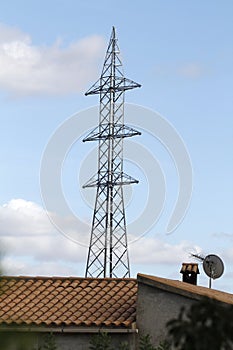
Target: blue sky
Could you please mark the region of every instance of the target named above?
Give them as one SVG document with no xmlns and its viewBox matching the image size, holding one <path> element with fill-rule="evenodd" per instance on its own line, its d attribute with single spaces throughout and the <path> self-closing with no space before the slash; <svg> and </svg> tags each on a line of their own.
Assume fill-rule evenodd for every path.
<svg viewBox="0 0 233 350">
<path fill-rule="evenodd" d="M 179 279 L 180 266 L 192 250 L 206 254 L 213 253 L 221 256 L 225 264 L 225 272 L 222 278 L 214 282 L 214 287 L 233 292 L 233 221 L 232 217 L 233 201 L 233 118 L 233 67 L 232 63 L 233 5 L 231 1 L 160 1 L 131 2 L 119 1 L 110 5 L 108 1 L 90 1 L 54 0 L 37 2 L 9 0 L 0 4 L 0 81 L 1 135 L 0 139 L 1 179 L 0 216 L 2 223 L 0 233 L 4 253 L 2 261 L 6 272 L 15 274 L 84 275 L 87 249 L 62 236 L 48 221 L 42 202 L 39 181 L 41 160 L 45 149 L 55 130 L 71 116 L 98 103 L 98 97 L 85 97 L 84 93 L 97 79 L 100 74 L 104 57 L 112 26 L 116 27 L 122 59 L 126 76 L 142 84 L 141 88 L 127 93 L 126 100 L 135 105 L 139 105 L 159 113 L 171 124 L 183 140 L 189 153 L 193 170 L 193 193 L 189 208 L 183 221 L 172 234 L 167 235 L 165 229 L 176 198 L 177 188 L 177 176 L 174 163 L 163 145 L 145 132 L 139 141 L 159 163 L 163 171 L 167 188 L 163 212 L 156 224 L 139 243 L 130 245 L 131 267 L 133 277 L 138 272 Z M 82 144 L 79 139 L 72 147 L 64 162 L 63 177 L 63 187 L 67 201 L 77 215 L 89 225 L 92 211 L 80 189 L 81 184 L 77 180 L 80 163 L 85 162 L 85 151 L 88 155 L 93 145 Z M 129 191 L 130 202 L 126 209 L 128 222 L 134 221 L 135 208 L 140 207 L 140 197 L 145 193 L 148 174 L 141 172 L 135 164 L 128 162 L 127 168 L 132 175 L 140 178 L 140 184 Z M 89 235 L 89 227 L 73 227 L 74 223 L 64 220 L 63 224 L 69 226 L 69 230 L 80 230 L 80 234 Z M 200 284 L 209 285 L 201 268 Z M 140 124 L 143 130 L 143 115 Z M 97 115 L 93 125 L 98 123 Z"/>
</svg>

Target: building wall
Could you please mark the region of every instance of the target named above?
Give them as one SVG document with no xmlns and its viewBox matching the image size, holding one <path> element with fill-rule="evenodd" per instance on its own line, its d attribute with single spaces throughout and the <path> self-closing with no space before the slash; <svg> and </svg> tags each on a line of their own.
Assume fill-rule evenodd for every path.
<svg viewBox="0 0 233 350">
<path fill-rule="evenodd" d="M 153 345 L 158 345 L 160 341 L 167 339 L 167 334 L 166 325 L 168 321 L 177 317 L 179 313 L 182 306 L 189 308 L 188 307 L 195 301 L 191 298 L 187 298 L 187 297 L 164 290 L 139 282 L 138 285 L 137 313 L 137 327 L 139 330 L 139 337 L 149 334 L 151 337 Z"/>
<path fill-rule="evenodd" d="M 17 350 L 21 349 L 28 350 L 36 350 L 43 349 L 44 341 L 47 333 L 45 332 L 28 333 L 20 332 L 0 332 L 0 346 L 0 350 Z M 53 334 L 57 348 L 57 350 L 88 350 L 91 338 L 97 333 L 58 333 L 54 332 Z M 132 333 L 113 333 L 108 335 L 111 337 L 111 344 L 113 349 L 118 349 L 121 342 L 128 342 L 130 350 L 136 350 L 135 339 L 136 334 Z M 3 344 L 3 339 L 5 339 L 4 347 L 1 347 Z"/>
<path fill-rule="evenodd" d="M 55 335 L 55 341 L 57 346 L 57 350 L 74 350 L 72 349 L 82 350 L 86 349 L 87 350 L 89 347 L 89 336 L 91 335 L 85 334 L 79 334 L 81 333 L 75 334 L 69 334 L 63 333 L 65 334 L 59 333 L 53 335 Z"/>
<path fill-rule="evenodd" d="M 59 333 L 61 334 L 55 334 L 55 338 L 58 350 L 87 350 L 89 349 L 90 339 L 96 334 L 92 333 L 80 334 L 81 333 L 73 334 L 63 334 Z M 131 350 L 135 350 L 135 339 L 134 341 L 135 335 L 133 334 L 122 334 L 116 333 L 118 334 L 108 334 L 111 338 L 111 344 L 113 349 L 118 349 L 121 342 L 128 342 L 130 347 L 129 349 Z"/>
</svg>

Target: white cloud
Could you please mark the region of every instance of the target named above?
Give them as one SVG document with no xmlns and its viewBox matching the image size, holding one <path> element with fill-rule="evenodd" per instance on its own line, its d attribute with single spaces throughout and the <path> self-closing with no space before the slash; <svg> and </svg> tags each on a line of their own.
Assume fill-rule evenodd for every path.
<svg viewBox="0 0 233 350">
<path fill-rule="evenodd" d="M 233 239 L 233 235 L 232 233 L 220 232 L 216 232 L 214 233 L 210 236 L 216 239 L 222 239 L 231 240 Z"/>
<path fill-rule="evenodd" d="M 51 224 L 45 211 L 41 207 L 36 204 L 32 202 L 21 199 L 14 199 L 0 207 L 0 219 L 1 223 L 0 228 L 0 236 L 20 236 L 30 235 L 47 234 L 55 231 Z"/>
<path fill-rule="evenodd" d="M 84 272 L 84 267 L 79 264 L 74 264 L 72 265 L 68 263 L 67 264 L 63 261 L 42 261 L 39 263 L 32 260 L 21 259 L 7 256 L 3 258 L 2 265 L 4 266 L 3 273 L 7 275 L 40 276 L 83 276 Z"/>
<path fill-rule="evenodd" d="M 25 41 L 30 41 L 30 37 L 26 34 L 22 32 L 22 31 L 15 27 L 11 27 L 6 25 L 2 23 L 0 23 L 0 44 L 13 41 L 17 38 L 20 40 Z"/>
<path fill-rule="evenodd" d="M 58 271 L 63 272 L 69 270 L 68 265 L 72 271 L 72 266 L 85 260 L 87 249 L 75 243 L 57 231 L 50 221 L 44 209 L 35 203 L 21 199 L 14 199 L 0 207 L 0 237 L 3 269 L 5 273 L 25 274 L 34 271 L 34 274 L 45 274 L 49 270 L 52 275 Z M 76 227 L 76 237 L 81 236 L 86 236 L 87 243 L 89 238 L 89 229 L 88 225 L 79 224 L 81 225 Z M 68 218 L 60 218 L 60 220 L 64 220 L 67 228 L 67 233 L 74 231 L 74 223 Z M 54 273 L 51 272 L 55 266 Z"/>
<path fill-rule="evenodd" d="M 60 223 L 61 221 L 61 226 L 66 228 L 65 234 L 66 233 L 68 237 L 69 235 L 78 241 L 80 235 L 81 235 L 89 229 L 88 225 L 80 222 L 75 219 L 77 218 L 65 217 L 59 216 L 54 213 L 50 212 L 48 217 L 47 212 L 41 207 L 37 204 L 33 202 L 22 199 L 12 199 L 7 203 L 1 206 L 0 207 L 0 236 L 29 236 L 34 237 L 37 235 L 46 235 L 57 234 L 57 230 L 54 225 L 50 222 L 49 217 L 55 220 L 53 221 Z M 75 236 L 72 233 L 77 232 Z M 82 240 L 85 245 L 86 242 Z"/>
<path fill-rule="evenodd" d="M 186 241 L 182 241 L 176 244 L 166 243 L 163 239 L 154 237 L 145 237 L 132 244 L 131 249 L 131 254 L 132 262 L 136 264 L 152 264 L 156 263 L 163 264 L 171 264 L 184 262 L 193 260 L 190 256 L 190 254 L 196 252 L 196 253 L 202 251 L 200 247 L 190 242 Z"/>
<path fill-rule="evenodd" d="M 52 46 L 34 46 L 29 35 L 13 28 L 0 24 L 0 89 L 6 90 L 12 95 L 33 95 L 48 94 L 59 95 L 83 91 L 91 80 L 95 79 L 99 70 L 99 59 L 103 57 L 104 44 L 104 40 L 101 36 L 93 35 L 69 44 L 67 47 L 62 47 L 60 42 L 56 41 Z"/>
<path fill-rule="evenodd" d="M 232 247 L 228 246 L 230 247 L 224 249 L 221 253 L 221 258 L 229 263 L 233 263 L 233 247 Z"/>
<path fill-rule="evenodd" d="M 5 273 L 9 274 L 32 275 L 71 275 L 75 273 L 83 276 L 87 251 L 87 247 L 83 247 L 75 243 L 57 231 L 55 227 L 51 224 L 45 211 L 42 207 L 35 203 L 21 199 L 14 199 L 0 207 L 0 240 L 3 253 L 2 263 Z M 173 244 L 165 242 L 164 237 L 150 237 L 146 236 L 129 246 L 130 252 L 131 264 L 155 264 L 172 265 L 186 261 L 190 261 L 190 253 L 202 251 L 199 247 L 189 242 L 185 241 Z M 70 218 L 56 217 L 56 221 L 59 220 L 63 221 L 62 226 L 66 228 L 66 233 L 74 238 L 74 232 L 76 232 L 76 239 L 83 242 L 83 236 L 86 236 L 86 243 L 88 246 L 90 231 L 90 227 L 80 223 L 78 226 L 78 221 Z M 129 241 L 134 240 L 134 237 L 129 237 Z"/>
</svg>

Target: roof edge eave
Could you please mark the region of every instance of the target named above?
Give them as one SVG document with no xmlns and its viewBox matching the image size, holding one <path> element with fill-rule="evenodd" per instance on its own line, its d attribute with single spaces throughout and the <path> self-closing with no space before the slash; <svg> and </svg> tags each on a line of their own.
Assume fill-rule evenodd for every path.
<svg viewBox="0 0 233 350">
<path fill-rule="evenodd" d="M 165 278 L 142 274 L 139 273 L 137 276 L 138 283 L 142 283 L 158 289 L 166 291 L 170 293 L 177 294 L 195 300 L 199 300 L 204 297 L 210 298 L 226 304 L 233 304 L 233 295 L 229 293 L 212 289 L 206 287 L 194 285 L 176 280 L 167 279 Z"/>
<path fill-rule="evenodd" d="M 119 327 L 93 326 L 89 327 L 89 326 L 38 326 L 30 326 L 26 325 L 18 326 L 1 325 L 0 328 L 0 332 L 15 332 L 46 333 L 52 332 L 53 333 L 97 333 L 101 332 L 114 333 L 138 333 L 138 330 L 133 324 L 131 328 L 123 327 Z"/>
</svg>

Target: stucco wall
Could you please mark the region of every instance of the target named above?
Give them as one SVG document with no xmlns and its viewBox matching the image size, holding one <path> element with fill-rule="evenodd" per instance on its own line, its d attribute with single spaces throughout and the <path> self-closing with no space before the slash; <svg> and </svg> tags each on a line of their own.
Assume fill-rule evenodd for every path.
<svg viewBox="0 0 233 350">
<path fill-rule="evenodd" d="M 158 345 L 160 341 L 166 339 L 167 337 L 166 325 L 168 321 L 178 316 L 181 306 L 190 307 L 194 300 L 181 295 L 175 294 L 165 290 L 162 290 L 153 286 L 148 285 L 139 282 L 138 285 L 137 313 L 137 327 L 139 330 L 139 337 L 149 334 L 152 338 L 153 345 Z"/>
<path fill-rule="evenodd" d="M 0 333 L 0 350 L 15 350 L 19 350 L 19 344 L 21 344 L 20 350 L 22 348 L 29 350 L 37 350 L 43 348 L 44 342 L 46 336 L 46 332 L 39 332 L 31 333 L 17 332 L 8 332 Z M 57 350 L 89 350 L 90 339 L 97 333 L 59 333 L 53 332 L 54 337 L 57 348 Z M 136 350 L 135 340 L 136 334 L 132 333 L 128 333 L 124 334 L 120 333 L 108 333 L 111 338 L 111 344 L 113 349 L 118 349 L 121 342 L 128 342 L 130 350 Z M 7 339 L 6 345 L 4 345 L 4 349 L 1 346 L 1 341 L 2 337 Z"/>
<path fill-rule="evenodd" d="M 55 334 L 55 338 L 58 349 L 59 350 L 87 350 L 89 349 L 90 339 L 96 334 L 87 333 L 89 334 Z M 111 338 L 111 342 L 113 349 L 118 349 L 120 343 L 126 341 L 128 342 L 130 346 L 130 350 L 135 350 L 134 334 L 108 334 Z"/>
</svg>

